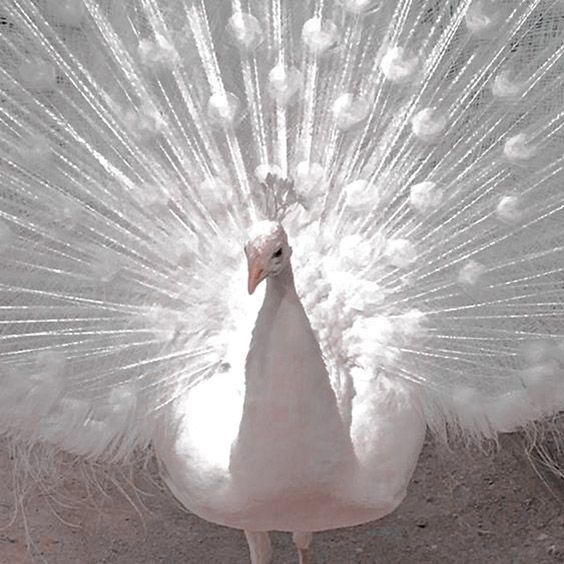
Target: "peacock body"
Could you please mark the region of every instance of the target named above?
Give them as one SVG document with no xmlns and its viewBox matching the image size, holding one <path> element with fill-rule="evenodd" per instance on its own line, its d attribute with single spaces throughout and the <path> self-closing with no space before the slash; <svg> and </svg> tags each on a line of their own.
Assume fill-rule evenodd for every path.
<svg viewBox="0 0 564 564">
<path fill-rule="evenodd" d="M 309 532 L 369 521 L 392 511 L 402 500 L 428 427 L 436 433 L 480 440 L 532 424 L 542 425 L 564 406 L 564 73 L 564 2 L 549 0 L 402 0 L 228 1 L 196 0 L 8 0 L 0 8 L 0 431 L 16 444 L 33 445 L 119 466 L 153 444 L 170 488 L 189 509 L 210 520 L 246 530 L 254 562 L 267 562 L 269 551 L 264 530 L 294 530 L 302 561 L 306 562 Z"/>
</svg>

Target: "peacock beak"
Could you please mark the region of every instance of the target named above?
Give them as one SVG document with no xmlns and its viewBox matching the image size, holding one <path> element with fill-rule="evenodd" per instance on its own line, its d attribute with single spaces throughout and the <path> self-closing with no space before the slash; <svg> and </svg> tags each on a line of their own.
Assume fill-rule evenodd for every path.
<svg viewBox="0 0 564 564">
<path fill-rule="evenodd" d="M 261 281 L 265 279 L 267 275 L 266 271 L 263 267 L 262 261 L 258 257 L 253 260 L 249 261 L 248 274 L 248 290 L 249 294 L 253 294 L 257 286 L 259 285 Z"/>
</svg>

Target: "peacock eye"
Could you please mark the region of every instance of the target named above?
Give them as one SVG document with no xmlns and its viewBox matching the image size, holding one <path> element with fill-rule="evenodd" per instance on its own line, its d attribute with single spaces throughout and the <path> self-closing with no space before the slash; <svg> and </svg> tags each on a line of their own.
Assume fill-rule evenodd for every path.
<svg viewBox="0 0 564 564">
<path fill-rule="evenodd" d="M 280 248 L 275 252 L 273 253 L 272 258 L 278 258 L 282 256 L 282 248 Z"/>
</svg>

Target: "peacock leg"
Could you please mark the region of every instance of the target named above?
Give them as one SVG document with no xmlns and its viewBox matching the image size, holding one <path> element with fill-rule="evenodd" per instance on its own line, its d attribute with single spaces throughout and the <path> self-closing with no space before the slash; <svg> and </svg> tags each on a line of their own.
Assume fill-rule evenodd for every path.
<svg viewBox="0 0 564 564">
<path fill-rule="evenodd" d="M 244 530 L 249 548 L 251 560 L 251 564 L 268 564 L 271 560 L 272 550 L 268 531 L 263 531 L 257 532 Z"/>
<path fill-rule="evenodd" d="M 313 556 L 311 544 L 313 536 L 311 532 L 293 532 L 293 540 L 298 550 L 299 558 L 299 564 L 312 564 L 313 560 Z"/>
</svg>

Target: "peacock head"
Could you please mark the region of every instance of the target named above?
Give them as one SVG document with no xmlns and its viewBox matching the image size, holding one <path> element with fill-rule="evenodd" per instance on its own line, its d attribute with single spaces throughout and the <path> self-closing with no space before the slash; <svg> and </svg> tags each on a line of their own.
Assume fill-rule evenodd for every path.
<svg viewBox="0 0 564 564">
<path fill-rule="evenodd" d="M 260 282 L 270 276 L 275 276 L 279 274 L 289 265 L 292 252 L 286 233 L 280 223 L 271 221 L 263 221 L 253 225 L 249 233 L 249 240 L 245 247 L 245 252 L 248 262 L 248 288 L 249 294 L 253 293 Z"/>
</svg>

